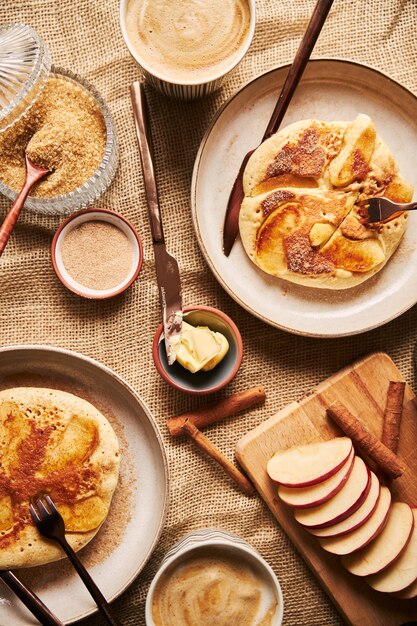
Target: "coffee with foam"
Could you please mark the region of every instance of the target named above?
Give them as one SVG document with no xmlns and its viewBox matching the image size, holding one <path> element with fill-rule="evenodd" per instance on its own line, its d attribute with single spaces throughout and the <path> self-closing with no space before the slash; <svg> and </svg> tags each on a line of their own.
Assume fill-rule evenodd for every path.
<svg viewBox="0 0 417 626">
<path fill-rule="evenodd" d="M 248 37 L 251 17 L 251 13 L 248 0 L 168 0 L 130 0 L 127 6 L 126 17 L 126 28 L 129 41 L 146 69 L 167 81 L 191 84 L 211 80 L 225 73 L 238 62 Z"/>
<path fill-rule="evenodd" d="M 277 598 L 261 569 L 254 563 L 242 557 L 237 558 L 235 553 L 229 553 L 213 548 L 198 550 L 171 565 L 159 579 L 154 592 L 152 606 L 152 618 L 155 626 L 191 626 L 189 624 L 225 626 L 236 624 L 243 626 L 271 626 L 276 623 Z"/>
</svg>

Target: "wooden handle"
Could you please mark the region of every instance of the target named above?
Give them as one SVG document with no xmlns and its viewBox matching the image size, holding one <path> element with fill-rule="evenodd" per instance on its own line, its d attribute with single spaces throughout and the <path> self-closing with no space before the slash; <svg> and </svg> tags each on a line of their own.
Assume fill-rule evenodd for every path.
<svg viewBox="0 0 417 626">
<path fill-rule="evenodd" d="M 39 180 L 47 174 L 49 170 L 39 167 L 32 163 L 27 156 L 25 156 L 26 170 L 26 178 L 23 186 L 9 210 L 3 223 L 0 228 L 0 256 L 1 256 L 6 246 L 15 225 L 19 217 L 25 201 L 33 185 Z"/>
<path fill-rule="evenodd" d="M 98 608 L 104 617 L 107 623 L 111 626 L 122 626 L 120 621 L 114 614 L 109 604 L 85 567 L 71 546 L 67 541 L 65 537 L 58 540 L 61 546 L 70 560 L 84 584 L 97 605 Z"/>
<path fill-rule="evenodd" d="M 148 122 L 146 99 L 144 88 L 140 81 L 135 81 L 131 86 L 130 92 L 136 132 L 141 160 L 143 177 L 147 202 L 148 212 L 153 240 L 154 243 L 164 243 L 164 238 L 162 222 L 152 154 L 150 130 Z"/>
<path fill-rule="evenodd" d="M 198 428 L 202 428 L 216 422 L 233 415 L 265 400 L 266 396 L 265 390 L 263 386 L 257 386 L 235 394 L 216 403 L 207 407 L 183 414 L 166 420 L 168 428 L 172 436 L 178 436 L 184 433 L 182 427 L 187 420 L 193 424 Z"/>
<path fill-rule="evenodd" d="M 0 577 L 6 584 L 18 597 L 25 605 L 29 610 L 43 626 L 65 626 L 45 605 L 36 594 L 35 594 L 19 580 L 13 572 L 5 570 L 0 572 Z"/>
<path fill-rule="evenodd" d="M 188 420 L 186 420 L 182 426 L 182 431 L 186 433 L 196 444 L 204 452 L 218 463 L 246 495 L 252 496 L 255 490 L 252 484 L 210 441 L 197 427 Z"/>
<path fill-rule="evenodd" d="M 283 87 L 263 138 L 263 141 L 269 137 L 277 131 L 285 114 L 304 71 L 316 42 L 332 5 L 333 0 L 318 0 L 315 7 L 307 28 L 287 76 Z"/>
</svg>

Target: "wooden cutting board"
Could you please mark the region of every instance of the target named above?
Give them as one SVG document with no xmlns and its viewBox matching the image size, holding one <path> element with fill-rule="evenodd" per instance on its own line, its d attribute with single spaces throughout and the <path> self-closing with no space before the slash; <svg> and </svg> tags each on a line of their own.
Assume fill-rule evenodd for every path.
<svg viewBox="0 0 417 626">
<path fill-rule="evenodd" d="M 374 591 L 360 578 L 352 575 L 343 568 L 339 558 L 324 551 L 313 536 L 309 535 L 294 519 L 291 510 L 278 500 L 276 488 L 266 473 L 266 465 L 271 456 L 279 449 L 332 437 L 342 433 L 326 416 L 326 409 L 333 401 L 338 400 L 367 425 L 376 436 L 381 437 L 383 416 L 389 380 L 403 380 L 403 377 L 388 355 L 383 353 L 374 353 L 335 374 L 299 400 L 294 402 L 244 436 L 237 444 L 236 455 L 239 462 L 249 475 L 273 514 L 349 624 L 353 626 L 396 626 L 417 619 L 417 599 L 405 601 Z M 400 478 L 390 483 L 394 500 L 401 500 L 417 506 L 417 401 L 412 389 L 406 386 L 398 453 L 408 464 L 410 469 Z"/>
</svg>

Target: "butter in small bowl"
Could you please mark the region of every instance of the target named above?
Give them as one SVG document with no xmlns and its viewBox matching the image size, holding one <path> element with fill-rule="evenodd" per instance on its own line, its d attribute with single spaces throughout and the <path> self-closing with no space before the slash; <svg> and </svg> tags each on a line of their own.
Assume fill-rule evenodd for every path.
<svg viewBox="0 0 417 626">
<path fill-rule="evenodd" d="M 202 306 L 189 307 L 184 310 L 181 344 L 178 350 L 176 362 L 172 365 L 168 365 L 163 337 L 163 328 L 161 323 L 155 334 L 153 345 L 153 356 L 155 365 L 158 372 L 165 381 L 176 389 L 192 394 L 205 394 L 214 392 L 222 388 L 230 382 L 237 372 L 241 364 L 243 353 L 243 346 L 240 332 L 229 316 L 214 307 Z"/>
<path fill-rule="evenodd" d="M 225 356 L 229 349 L 229 343 L 226 337 L 222 333 L 212 330 L 207 326 L 194 326 L 183 320 L 181 342 L 176 355 L 177 362 L 192 373 L 200 371 L 209 371 L 216 367 Z"/>
</svg>

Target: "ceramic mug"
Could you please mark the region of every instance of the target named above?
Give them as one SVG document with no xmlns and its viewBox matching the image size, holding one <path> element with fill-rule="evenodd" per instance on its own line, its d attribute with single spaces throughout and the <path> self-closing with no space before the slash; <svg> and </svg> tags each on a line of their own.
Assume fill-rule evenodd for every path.
<svg viewBox="0 0 417 626">
<path fill-rule="evenodd" d="M 169 0 L 157 6 L 166 13 L 162 17 L 153 34 L 151 27 L 142 29 L 140 37 L 135 34 L 139 30 L 140 10 L 144 5 L 151 5 L 151 0 L 120 0 L 120 24 L 123 37 L 131 54 L 141 68 L 143 74 L 148 82 L 168 96 L 185 99 L 194 99 L 208 94 L 219 88 L 225 78 L 241 61 L 249 48 L 255 31 L 256 15 L 255 0 L 220 0 L 218 9 L 221 15 L 214 9 L 212 1 L 193 7 L 192 0 L 175 1 Z M 208 64 L 204 67 L 200 62 L 203 54 L 200 50 L 208 40 L 207 53 Z M 222 37 L 220 27 L 223 23 L 228 25 L 227 36 Z M 212 11 L 211 15 L 205 16 L 198 15 L 200 11 Z M 158 40 L 152 39 L 158 31 Z M 166 32 L 166 41 L 161 34 Z M 208 25 L 205 31 L 202 25 Z M 212 56 L 212 49 L 216 54 Z M 182 43 L 176 48 L 178 42 Z M 226 16 L 230 16 L 229 22 Z"/>
<path fill-rule="evenodd" d="M 194 531 L 186 535 L 175 544 L 166 554 L 149 588 L 146 601 L 145 613 L 147 626 L 157 626 L 153 616 L 153 605 L 157 592 L 159 580 L 164 583 L 164 579 L 174 567 L 187 561 L 188 558 L 198 557 L 202 554 L 210 554 L 210 559 L 217 554 L 221 557 L 229 558 L 234 563 L 244 563 L 252 572 L 256 572 L 256 576 L 262 583 L 264 596 L 261 600 L 259 610 L 262 614 L 266 610 L 270 620 L 261 622 L 273 626 L 281 626 L 283 618 L 283 597 L 279 582 L 273 570 L 254 548 L 242 538 L 222 529 L 207 528 Z M 257 615 L 256 624 L 260 620 Z"/>
</svg>

